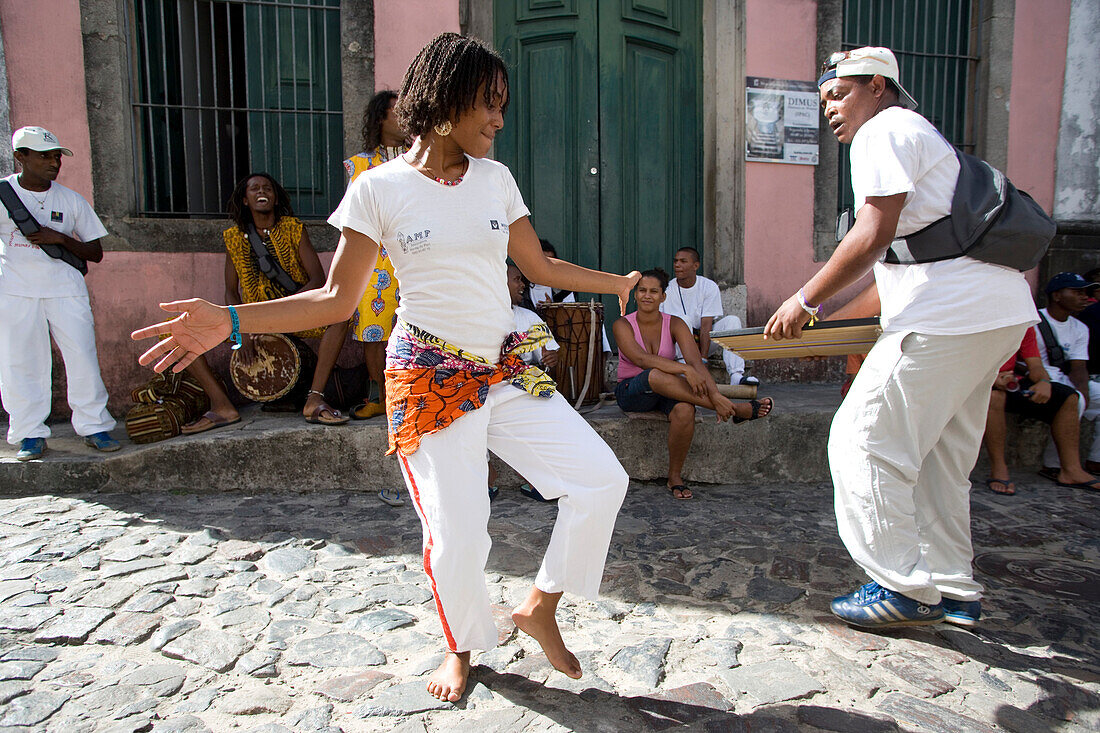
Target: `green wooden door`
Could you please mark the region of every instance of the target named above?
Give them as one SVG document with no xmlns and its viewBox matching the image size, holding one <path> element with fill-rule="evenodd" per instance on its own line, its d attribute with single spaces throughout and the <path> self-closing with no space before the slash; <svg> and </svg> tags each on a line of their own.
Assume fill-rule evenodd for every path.
<svg viewBox="0 0 1100 733">
<path fill-rule="evenodd" d="M 552 242 L 561 258 L 592 268 L 600 267 L 599 209 L 600 205 L 599 96 L 595 2 L 588 0 L 563 0 L 557 3 L 534 0 L 498 0 L 494 13 L 497 44 L 509 67 L 511 99 L 504 127 L 496 139 L 496 156 L 511 169 L 532 213 L 532 223 L 540 236 Z"/>
<path fill-rule="evenodd" d="M 586 266 L 621 272 L 658 266 L 670 269 L 674 250 L 686 244 L 702 249 L 701 0 L 496 0 L 494 10 L 496 44 L 509 66 L 512 98 L 504 129 L 497 137 L 496 156 L 511 168 L 531 210 L 535 230 L 554 243 L 561 257 Z M 618 313 L 612 299 L 608 299 L 607 316 Z"/>
<path fill-rule="evenodd" d="M 245 5 L 245 38 L 255 39 L 246 46 L 246 77 L 250 158 L 253 170 L 271 172 L 288 191 L 297 214 L 306 217 L 327 217 L 343 193 L 344 175 L 342 165 L 343 133 L 338 0 L 311 1 L 293 0 L 281 4 L 251 3 Z"/>
</svg>

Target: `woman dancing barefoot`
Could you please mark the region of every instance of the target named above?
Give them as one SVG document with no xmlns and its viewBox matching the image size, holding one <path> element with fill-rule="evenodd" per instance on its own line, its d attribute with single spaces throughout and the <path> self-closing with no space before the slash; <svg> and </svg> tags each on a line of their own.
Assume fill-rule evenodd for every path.
<svg viewBox="0 0 1100 733">
<path fill-rule="evenodd" d="M 505 166 L 484 158 L 502 124 L 508 97 L 508 78 L 502 59 L 478 41 L 445 32 L 422 49 L 406 75 L 397 109 L 404 127 L 416 137 L 411 151 L 356 178 L 329 222 L 343 231 L 326 285 L 281 300 L 229 308 L 198 299 L 162 304 L 164 310 L 182 314 L 170 322 L 135 331 L 134 338 L 168 335 L 140 357 L 140 363 L 179 370 L 227 337 L 239 340 L 239 332 L 286 332 L 347 319 L 367 286 L 380 244 L 388 251 L 402 287 L 399 319 L 388 343 L 386 373 L 390 452 L 396 452 L 423 528 L 424 568 L 430 580 L 447 646 L 446 658 L 427 683 L 429 692 L 441 700 L 458 701 L 466 689 L 472 649 L 491 649 L 498 642 L 483 571 L 489 553 L 486 448 L 507 462 L 546 497 L 559 499 L 556 523 L 533 589 L 511 616 L 518 627 L 538 641 L 552 666 L 574 679 L 581 676 L 580 664 L 564 643 L 556 623 L 556 608 L 564 591 L 596 598 L 616 515 L 625 494 L 628 477 L 606 444 L 554 389 L 550 380 L 516 356 L 538 339 L 514 334 L 505 263 L 509 255 L 530 280 L 576 291 L 617 294 L 624 305 L 639 273 L 621 276 L 588 270 L 544 255 L 515 182 Z"/>
</svg>

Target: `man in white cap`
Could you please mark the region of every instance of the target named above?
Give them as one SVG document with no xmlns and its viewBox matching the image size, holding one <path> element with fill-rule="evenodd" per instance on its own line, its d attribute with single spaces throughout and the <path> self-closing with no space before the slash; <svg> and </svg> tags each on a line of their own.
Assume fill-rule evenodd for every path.
<svg viewBox="0 0 1100 733">
<path fill-rule="evenodd" d="M 89 446 L 101 451 L 115 451 L 121 446 L 109 433 L 117 424 L 106 408 L 108 395 L 100 374 L 89 296 L 80 267 L 86 270 L 85 262 L 101 262 L 103 252 L 99 240 L 108 233 L 87 201 L 74 191 L 56 183 L 63 155 L 73 155 L 45 128 L 31 126 L 18 129 L 11 138 L 19 173 L 5 177 L 0 185 L 11 189 L 3 193 L 4 210 L 0 210 L 0 335 L 0 397 L 9 416 L 8 443 L 21 445 L 16 458 L 22 462 L 42 457 L 50 431 L 45 423 L 51 408 L 51 334 L 64 359 L 73 427 Z"/>
<path fill-rule="evenodd" d="M 970 627 L 978 622 L 982 587 L 973 580 L 969 509 L 969 474 L 977 458 L 993 382 L 999 366 L 1016 350 L 1028 326 L 1038 320 L 1028 284 L 1020 272 L 964 256 L 921 264 L 888 264 L 881 261 L 895 238 L 910 235 L 949 214 L 960 165 L 953 149 L 926 119 L 914 111 L 916 100 L 901 86 L 897 61 L 889 48 L 866 47 L 830 55 L 818 83 L 825 117 L 839 142 L 851 145 L 852 185 L 858 210 L 856 221 L 822 269 L 776 310 L 764 330 L 768 338 L 795 338 L 826 301 L 873 269 L 876 283 L 859 295 L 854 309 L 881 313 L 883 334 L 871 350 L 834 419 L 828 441 L 839 533 L 851 555 L 872 581 L 832 603 L 832 613 L 854 626 L 869 628 L 930 624 L 945 621 Z"/>
</svg>

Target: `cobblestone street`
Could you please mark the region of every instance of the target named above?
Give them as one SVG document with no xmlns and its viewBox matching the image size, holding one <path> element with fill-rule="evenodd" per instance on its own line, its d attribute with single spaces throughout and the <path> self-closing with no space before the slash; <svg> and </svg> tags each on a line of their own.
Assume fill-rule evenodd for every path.
<svg viewBox="0 0 1100 733">
<path fill-rule="evenodd" d="M 534 641 L 515 632 L 507 613 L 529 588 L 556 509 L 505 490 L 494 504 L 488 586 L 499 613 L 500 647 L 476 657 L 471 689 L 458 706 L 437 702 L 424 692 L 425 676 L 440 661 L 441 633 L 419 556 L 420 525 L 410 505 L 392 510 L 371 494 L 346 492 L 189 494 L 177 493 L 46 495 L 0 500 L 0 730 L 99 731 L 479 731 L 635 731 L 683 728 L 702 731 L 1051 731 L 1100 731 L 1100 644 L 1094 612 L 1100 602 L 1100 496 L 1020 476 L 1015 498 L 975 491 L 973 515 L 978 575 L 987 588 L 984 621 L 974 634 L 949 625 L 878 634 L 856 632 L 830 618 L 828 600 L 864 581 L 836 537 L 829 486 L 800 484 L 698 486 L 692 502 L 674 502 L 658 485 L 634 483 L 618 520 L 600 603 L 565 599 L 560 616 L 564 635 L 586 669 L 578 682 L 551 670 Z"/>
</svg>

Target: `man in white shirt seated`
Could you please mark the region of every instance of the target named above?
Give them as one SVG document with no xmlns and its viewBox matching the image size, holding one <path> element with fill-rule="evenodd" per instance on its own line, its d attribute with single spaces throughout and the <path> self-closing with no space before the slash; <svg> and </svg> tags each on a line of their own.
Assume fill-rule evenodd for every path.
<svg viewBox="0 0 1100 733">
<path fill-rule="evenodd" d="M 677 316 L 684 320 L 697 337 L 700 354 L 708 357 L 721 352 L 729 378 L 729 384 L 758 384 L 756 377 L 744 377 L 745 360 L 735 353 L 711 341 L 710 332 L 738 329 L 742 327 L 741 320 L 735 315 L 724 316 L 719 287 L 714 281 L 697 274 L 701 263 L 699 252 L 694 247 L 681 247 L 675 254 L 673 265 L 675 279 L 669 283 L 665 299 L 660 308 L 661 312 Z M 677 359 L 682 362 L 683 358 L 677 349 Z"/>
<path fill-rule="evenodd" d="M 1100 414 L 1100 384 L 1090 381 L 1087 369 L 1089 338 L 1088 326 L 1071 316 L 1082 311 L 1089 304 L 1088 291 L 1090 283 L 1076 273 L 1062 272 L 1051 278 L 1046 287 L 1048 307 L 1040 310 L 1041 321 L 1035 327 L 1041 360 L 1052 381 L 1071 387 L 1081 395 L 1079 402 L 1083 418 L 1094 422 L 1093 440 L 1085 461 L 1085 470 L 1091 473 L 1100 472 L 1100 433 L 1096 421 Z M 1043 457 L 1043 475 L 1056 481 L 1060 464 L 1054 444 L 1049 442 Z M 1049 325 L 1049 336 L 1044 335 L 1044 322 Z M 1057 342 L 1056 346 L 1049 343 L 1051 337 Z M 1061 354 L 1050 352 L 1061 349 Z"/>
<path fill-rule="evenodd" d="M 545 324 L 536 313 L 522 306 L 527 286 L 519 268 L 513 264 L 508 264 L 508 281 L 516 332 L 525 332 L 534 324 Z M 552 367 L 556 364 L 560 347 L 552 337 L 545 347 L 541 347 L 520 355 L 526 363 L 542 367 Z"/>
</svg>

